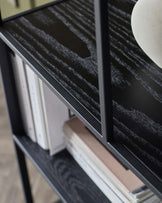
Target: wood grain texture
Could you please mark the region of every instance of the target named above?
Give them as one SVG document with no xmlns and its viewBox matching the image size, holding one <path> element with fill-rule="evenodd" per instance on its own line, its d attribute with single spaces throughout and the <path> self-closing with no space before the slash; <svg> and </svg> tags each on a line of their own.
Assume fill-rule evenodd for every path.
<svg viewBox="0 0 162 203">
<path fill-rule="evenodd" d="M 141 159 L 154 171 L 162 178 L 162 153 L 161 149 L 162 137 L 162 115 L 161 117 L 162 109 L 162 70 L 153 63 L 142 51 L 137 44 L 132 33 L 131 26 L 131 13 L 136 1 L 132 0 L 110 0 L 109 7 L 110 43 L 111 67 L 113 72 L 112 75 L 116 80 L 116 84 L 113 82 L 113 104 L 114 126 L 114 137 L 116 141 L 126 144 L 131 151 L 132 151 Z"/>
<path fill-rule="evenodd" d="M 142 51 L 137 44 L 132 34 L 130 22 L 131 12 L 137 0 L 109 0 L 109 15 L 110 45 L 111 65 L 113 92 L 113 109 L 114 131 L 114 140 L 124 144 L 134 153 L 153 171 L 161 178 L 162 164 L 162 154 L 161 150 L 162 132 L 162 72 Z M 97 76 L 96 54 L 93 4 L 92 0 L 85 1 L 83 0 L 69 0 L 65 2 L 19 18 L 4 25 L 5 28 L 24 48 L 29 53 L 38 61 L 38 63 L 43 65 L 47 72 L 60 82 L 71 94 L 84 104 L 87 109 L 92 112 L 97 119 L 100 119 L 98 82 Z"/>
<path fill-rule="evenodd" d="M 42 174 L 45 174 L 47 180 L 51 185 L 59 194 L 63 198 L 65 202 L 72 203 L 72 202 L 76 203 L 91 203 L 98 202 L 109 203 L 109 201 L 96 185 L 80 167 L 70 155 L 66 150 L 63 151 L 51 157 L 46 151 L 40 148 L 37 144 L 33 143 L 30 139 L 25 136 L 19 137 L 15 135 L 14 139 L 22 149 L 24 151 L 28 153 L 28 157 L 33 160 L 35 164 L 39 169 Z"/>
</svg>

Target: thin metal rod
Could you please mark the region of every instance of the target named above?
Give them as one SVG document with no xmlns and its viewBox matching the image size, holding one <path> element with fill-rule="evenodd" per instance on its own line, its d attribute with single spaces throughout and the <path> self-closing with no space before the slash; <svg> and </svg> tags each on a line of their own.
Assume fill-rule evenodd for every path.
<svg viewBox="0 0 162 203">
<path fill-rule="evenodd" d="M 15 142 L 14 143 L 16 156 L 17 158 L 17 160 L 19 171 L 20 176 L 23 188 L 25 202 L 28 203 L 33 203 L 32 195 L 31 191 L 31 187 L 30 185 L 28 172 L 27 168 L 26 161 L 24 154 Z"/>
<path fill-rule="evenodd" d="M 8 112 L 10 120 L 10 124 L 12 132 L 15 134 L 22 134 L 24 133 L 23 128 L 23 124 L 18 101 L 18 97 L 17 95 L 15 82 L 12 68 L 11 67 L 10 59 L 9 54 L 10 50 L 9 49 L 1 39 L 0 42 L 0 65 L 2 77 L 3 85 L 6 101 L 7 106 L 8 108 Z"/>
<path fill-rule="evenodd" d="M 100 108 L 101 116 L 102 130 L 102 134 L 105 140 L 108 141 L 112 141 L 113 133 L 113 127 L 112 106 L 112 96 L 111 75 L 110 61 L 109 50 L 109 39 L 108 18 L 108 0 L 95 0 L 95 16 L 96 34 L 97 52 L 98 72 L 99 87 L 100 97 Z"/>
</svg>

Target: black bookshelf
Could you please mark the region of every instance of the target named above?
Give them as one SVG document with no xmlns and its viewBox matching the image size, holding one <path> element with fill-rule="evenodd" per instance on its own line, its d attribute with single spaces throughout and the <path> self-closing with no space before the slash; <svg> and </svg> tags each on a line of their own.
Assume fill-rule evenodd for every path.
<svg viewBox="0 0 162 203">
<path fill-rule="evenodd" d="M 82 0 L 67 0 L 65 1 L 57 1 L 53 3 L 9 18 L 3 21 L 0 28 L 1 46 L 1 57 L 11 50 L 17 53 L 51 89 L 76 115 L 107 149 L 122 162 L 125 166 L 129 168 L 149 186 L 155 193 L 161 197 L 162 191 L 161 173 L 162 165 L 161 161 L 160 136 L 162 121 L 159 113 L 162 109 L 160 92 L 162 83 L 160 78 L 162 72 L 140 49 L 135 41 L 131 31 L 130 22 L 131 11 L 135 3 L 135 0 L 107 0 L 90 0 L 86 1 Z M 21 121 L 18 102 L 14 86 L 13 75 L 9 62 L 8 56 L 6 54 L 6 60 L 1 62 L 2 73 L 10 117 L 13 134 L 23 134 L 23 130 L 20 126 Z M 18 120 L 14 119 L 17 114 Z M 155 110 L 150 109 L 155 106 Z M 107 21 L 109 15 L 109 23 Z M 7 48 L 3 43 L 7 44 Z M 135 95 L 131 94 L 135 91 Z"/>
</svg>

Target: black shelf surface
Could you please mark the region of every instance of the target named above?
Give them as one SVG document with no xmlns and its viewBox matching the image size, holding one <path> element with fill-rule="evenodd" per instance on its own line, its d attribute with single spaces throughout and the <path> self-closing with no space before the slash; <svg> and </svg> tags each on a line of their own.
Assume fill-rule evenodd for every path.
<svg viewBox="0 0 162 203">
<path fill-rule="evenodd" d="M 83 203 L 88 203 L 101 202 L 108 203 L 110 202 L 107 198 L 95 184 L 81 168 L 75 161 L 69 153 L 65 149 L 56 155 L 52 156 L 49 156 L 49 153 L 38 146 L 38 144 L 33 143 L 28 137 L 24 136 L 19 136 L 13 135 L 14 140 L 16 143 L 32 162 L 44 177 L 52 188 L 57 192 L 64 202 L 73 203 L 71 202 L 78 203 L 76 202 Z"/>
<path fill-rule="evenodd" d="M 21 16 L 3 24 L 0 36 L 9 46 L 12 49 L 20 55 L 54 92 L 58 95 L 99 139 L 103 142 L 100 134 L 101 130 L 99 96 L 97 73 L 95 33 L 93 0 L 68 0 L 57 4 L 23 16 Z M 109 0 L 109 17 L 110 49 L 112 81 L 114 136 L 115 144 L 104 143 L 105 146 L 140 177 L 146 183 L 154 189 L 159 195 L 161 193 L 162 185 L 161 177 L 162 165 L 161 138 L 162 132 L 162 72 L 143 52 L 136 43 L 131 30 L 131 13 L 136 1 L 132 0 Z M 119 148 L 115 143 L 120 143 Z M 131 158 L 133 155 L 135 159 Z"/>
</svg>

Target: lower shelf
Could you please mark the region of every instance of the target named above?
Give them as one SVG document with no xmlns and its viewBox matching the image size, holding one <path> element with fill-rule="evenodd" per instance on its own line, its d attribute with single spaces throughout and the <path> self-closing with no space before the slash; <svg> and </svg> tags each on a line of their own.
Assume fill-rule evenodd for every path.
<svg viewBox="0 0 162 203">
<path fill-rule="evenodd" d="M 42 149 L 36 144 L 31 141 L 28 137 L 24 136 L 19 136 L 13 135 L 13 138 L 16 143 L 21 149 L 24 153 L 30 159 L 47 181 L 50 185 L 58 194 L 62 199 L 63 201 L 71 203 L 73 202 L 75 203 L 79 202 L 80 203 L 90 203 L 99 202 L 108 203 L 110 202 L 101 191 L 82 169 L 75 161 L 69 153 L 65 150 L 53 156 L 49 156 L 48 152 Z"/>
</svg>

